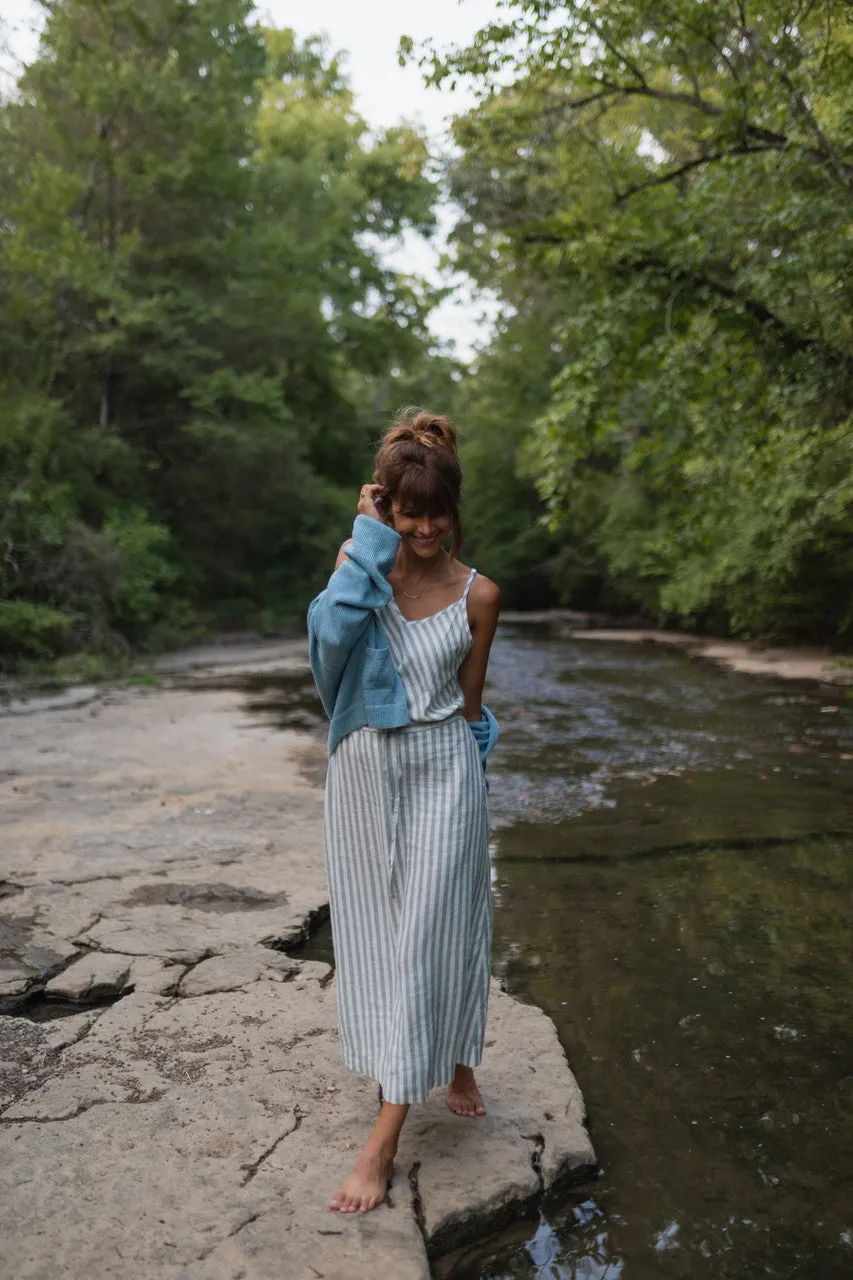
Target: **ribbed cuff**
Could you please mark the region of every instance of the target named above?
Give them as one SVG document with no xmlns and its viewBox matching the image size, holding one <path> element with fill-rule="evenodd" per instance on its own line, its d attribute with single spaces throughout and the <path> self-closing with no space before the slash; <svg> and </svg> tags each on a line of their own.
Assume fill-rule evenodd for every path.
<svg viewBox="0 0 853 1280">
<path fill-rule="evenodd" d="M 396 530 L 372 517 L 358 514 L 353 522 L 353 547 L 362 554 L 369 557 L 385 577 L 393 567 L 402 538 Z"/>
</svg>

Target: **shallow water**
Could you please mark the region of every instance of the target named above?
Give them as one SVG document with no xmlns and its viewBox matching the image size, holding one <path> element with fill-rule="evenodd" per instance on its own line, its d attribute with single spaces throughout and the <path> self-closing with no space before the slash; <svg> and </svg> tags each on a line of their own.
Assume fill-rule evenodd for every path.
<svg viewBox="0 0 853 1280">
<path fill-rule="evenodd" d="M 524 1238 L 494 1242 L 490 1261 L 471 1262 L 468 1274 L 492 1280 L 505 1277 L 663 1278 L 850 1277 L 853 1272 L 853 1030 L 849 1014 L 853 962 L 853 706 L 840 691 L 735 673 L 663 648 L 563 639 L 526 627 L 498 635 L 486 698 L 504 728 L 492 775 L 496 904 L 494 966 L 510 991 L 543 1007 L 552 1016 L 584 1094 L 603 1175 L 593 1187 L 548 1207 Z"/>
</svg>

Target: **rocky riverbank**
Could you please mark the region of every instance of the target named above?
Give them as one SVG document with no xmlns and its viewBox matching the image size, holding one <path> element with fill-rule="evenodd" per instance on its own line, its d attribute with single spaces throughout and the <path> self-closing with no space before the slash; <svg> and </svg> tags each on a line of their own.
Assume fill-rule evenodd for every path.
<svg viewBox="0 0 853 1280">
<path fill-rule="evenodd" d="M 577 640 L 601 640 L 631 643 L 660 644 L 679 649 L 692 657 L 711 659 L 740 672 L 792 679 L 809 679 L 828 684 L 853 685 L 853 654 L 841 654 L 824 646 L 773 646 L 756 642 L 707 637 L 686 632 L 662 630 L 635 624 L 623 625 L 609 616 L 562 609 L 551 609 L 537 612 L 504 611 L 501 616 L 504 624 L 527 625 L 546 625 Z"/>
<path fill-rule="evenodd" d="M 352 1161 L 378 1105 L 376 1086 L 341 1067 L 336 1036 L 334 973 L 328 966 L 287 954 L 326 912 L 321 782 L 325 750 L 309 688 L 304 643 L 294 643 L 199 651 L 161 664 L 158 686 L 110 687 L 44 703 L 16 703 L 0 718 L 0 782 L 3 796 L 0 943 L 0 1142 L 3 1148 L 0 1202 L 4 1277 L 242 1280 L 358 1280 L 361 1276 L 428 1277 L 450 1251 L 524 1210 L 546 1189 L 594 1165 L 581 1096 L 549 1018 L 494 988 L 481 1084 L 490 1114 L 481 1121 L 463 1121 L 446 1110 L 439 1090 L 409 1117 L 387 1204 L 366 1217 L 334 1215 L 325 1205 Z M 252 680 L 274 671 L 282 676 L 283 697 L 273 710 L 252 699 Z"/>
</svg>

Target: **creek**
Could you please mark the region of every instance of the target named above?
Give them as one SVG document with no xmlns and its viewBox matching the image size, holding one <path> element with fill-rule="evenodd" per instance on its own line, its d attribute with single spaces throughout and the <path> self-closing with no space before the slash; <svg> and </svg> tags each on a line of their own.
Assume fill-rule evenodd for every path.
<svg viewBox="0 0 853 1280">
<path fill-rule="evenodd" d="M 510 992 L 539 1004 L 552 1017 L 583 1091 L 602 1176 L 589 1194 L 545 1211 L 528 1238 L 477 1269 L 482 1277 L 582 1277 L 593 1280 L 849 1277 L 853 1274 L 853 1034 L 850 1001 L 853 966 L 853 705 L 842 690 L 737 673 L 657 646 L 575 641 L 526 627 L 503 631 L 496 643 L 487 698 L 502 724 L 501 751 L 494 770 L 495 968 Z"/>
</svg>

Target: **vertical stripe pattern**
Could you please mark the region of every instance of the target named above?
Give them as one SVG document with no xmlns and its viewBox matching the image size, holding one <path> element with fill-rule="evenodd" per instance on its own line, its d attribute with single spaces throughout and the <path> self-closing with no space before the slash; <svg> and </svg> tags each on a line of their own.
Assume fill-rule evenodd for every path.
<svg viewBox="0 0 853 1280">
<path fill-rule="evenodd" d="M 325 806 L 325 835 L 342 1054 L 348 1067 L 379 1080 L 385 1100 L 396 1103 L 424 1102 L 430 1089 L 450 1082 L 457 1062 L 474 1067 L 481 1061 L 487 1008 L 492 933 L 487 790 L 476 741 L 458 709 L 463 704 L 461 698 L 442 719 L 418 720 L 401 729 L 360 728 L 341 739 L 330 757 Z M 447 610 L 388 634 L 394 657 L 414 709 L 433 713 L 455 695 L 445 675 L 450 662 L 454 679 L 470 643 L 470 630 L 453 615 L 466 614 L 464 597 Z"/>
<path fill-rule="evenodd" d="M 413 722 L 432 723 L 445 719 L 463 706 L 464 700 L 458 681 L 458 670 L 472 643 L 467 614 L 467 598 L 476 570 L 472 569 L 461 597 L 445 608 L 423 619 L 407 621 L 393 598 L 377 615 L 387 637 L 392 657 L 406 690 L 410 718 Z"/>
</svg>

